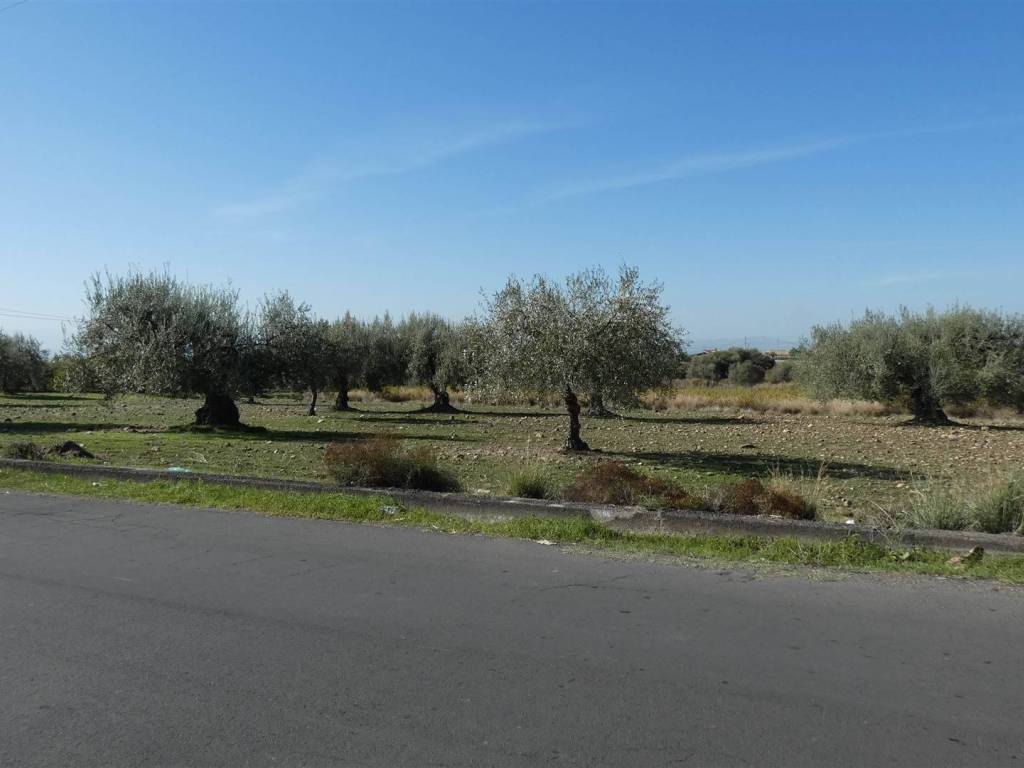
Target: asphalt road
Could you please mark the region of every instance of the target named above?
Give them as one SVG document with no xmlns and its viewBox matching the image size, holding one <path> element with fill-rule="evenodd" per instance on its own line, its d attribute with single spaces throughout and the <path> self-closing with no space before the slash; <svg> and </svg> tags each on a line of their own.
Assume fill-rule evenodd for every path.
<svg viewBox="0 0 1024 768">
<path fill-rule="evenodd" d="M 139 505 L 0 492 L 0 766 L 278 765 L 283 766 L 637 766 L 1024 765 L 1024 596 L 1019 589 L 938 580 L 856 577 L 837 581 L 603 559 L 531 543 L 163 506 Z"/>
</svg>

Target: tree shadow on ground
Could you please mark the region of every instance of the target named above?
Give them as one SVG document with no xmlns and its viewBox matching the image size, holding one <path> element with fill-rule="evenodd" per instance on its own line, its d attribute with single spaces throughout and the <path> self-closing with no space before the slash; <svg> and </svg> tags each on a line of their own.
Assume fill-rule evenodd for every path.
<svg viewBox="0 0 1024 768">
<path fill-rule="evenodd" d="M 159 427 L 109 423 L 83 422 L 68 422 L 14 421 L 8 422 L 0 421 L 0 434 L 73 432 L 102 431 L 136 432 L 155 433 L 165 431 Z"/>
<path fill-rule="evenodd" d="M 691 469 L 750 476 L 762 476 L 773 470 L 809 478 L 815 478 L 824 463 L 826 476 L 841 478 L 863 477 L 884 480 L 903 480 L 908 476 L 906 471 L 891 467 L 871 465 L 854 462 L 841 462 L 754 453 L 748 455 L 731 453 L 723 454 L 698 451 L 668 452 L 609 452 L 603 455 L 643 461 L 674 468 Z"/>
<path fill-rule="evenodd" d="M 3 396 L 11 399 L 24 400 L 87 401 L 92 402 L 103 402 L 103 398 L 71 393 L 58 393 L 43 392 L 39 393 L 12 393 Z"/>
<path fill-rule="evenodd" d="M 56 402 L 4 402 L 0 401 L 0 413 L 2 413 L 7 409 L 45 409 L 64 408 L 63 404 Z M 103 406 L 103 401 L 99 400 L 93 400 L 92 403 L 99 406 Z"/>
<path fill-rule="evenodd" d="M 268 429 L 264 432 L 221 430 L 201 433 L 211 437 L 240 439 L 245 440 L 279 442 L 341 442 L 365 440 L 380 437 L 379 433 L 355 431 Z M 472 438 L 408 434 L 393 435 L 401 441 L 416 440 L 443 442 L 478 442 Z"/>
<path fill-rule="evenodd" d="M 532 411 L 531 412 L 521 411 L 463 411 L 463 413 L 486 417 L 511 417 L 522 418 L 526 417 L 533 418 L 567 418 L 568 414 L 564 411 L 558 410 Z"/>
<path fill-rule="evenodd" d="M 626 416 L 608 417 L 609 418 L 619 418 L 625 421 L 652 423 L 703 425 L 752 425 L 764 423 L 764 420 L 760 418 L 727 416 L 672 417 Z M 604 421 L 604 417 L 588 417 L 592 418 L 600 418 Z"/>
<path fill-rule="evenodd" d="M 947 429 L 951 428 L 962 429 L 973 431 L 1024 431 L 1024 424 L 1015 425 L 1013 424 L 989 424 L 983 425 L 962 423 L 954 420 L 950 424 L 942 425 L 932 425 L 917 423 L 910 421 L 902 422 L 897 426 L 924 429 Z"/>
<path fill-rule="evenodd" d="M 359 419 L 360 422 L 375 422 L 391 424 L 430 425 L 434 426 L 445 425 L 478 424 L 478 420 L 461 418 L 457 419 L 449 418 L 428 418 L 408 416 L 397 418 L 389 418 L 383 415 L 378 416 L 375 412 L 373 415 L 363 413 Z M 467 412 L 461 412 L 457 415 L 463 415 Z M 451 417 L 457 414 L 450 414 Z"/>
</svg>

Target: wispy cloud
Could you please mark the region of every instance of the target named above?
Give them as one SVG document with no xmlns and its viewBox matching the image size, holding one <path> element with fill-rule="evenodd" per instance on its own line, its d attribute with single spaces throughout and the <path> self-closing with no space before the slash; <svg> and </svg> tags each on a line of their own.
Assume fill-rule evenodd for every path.
<svg viewBox="0 0 1024 768">
<path fill-rule="evenodd" d="M 493 125 L 479 131 L 465 134 L 451 141 L 421 145 L 413 152 L 392 152 L 390 158 L 385 151 L 372 152 L 383 159 L 370 163 L 353 161 L 330 155 L 318 158 L 297 174 L 266 194 L 245 200 L 231 202 L 217 207 L 214 212 L 218 216 L 243 218 L 264 216 L 283 212 L 318 200 L 340 185 L 373 178 L 402 175 L 429 168 L 459 156 L 523 139 L 532 136 L 564 129 L 574 124 L 513 121 Z"/>
<path fill-rule="evenodd" d="M 833 138 L 809 143 L 739 152 L 699 155 L 686 157 L 663 166 L 628 175 L 602 178 L 568 184 L 552 189 L 541 197 L 541 202 L 546 202 L 609 191 L 641 187 L 698 175 L 732 170 L 786 161 L 830 151 L 850 142 L 848 138 Z"/>
<path fill-rule="evenodd" d="M 578 181 L 554 187 L 541 194 L 533 203 L 537 204 L 610 191 L 637 188 L 696 176 L 780 163 L 834 151 L 853 145 L 873 141 L 966 131 L 974 128 L 1018 124 L 1024 120 L 1020 115 L 995 120 L 953 123 L 898 130 L 840 135 L 809 142 L 723 153 L 714 153 L 688 156 L 660 166 L 628 174 Z"/>
<path fill-rule="evenodd" d="M 875 287 L 889 287 L 898 285 L 949 280 L 961 280 L 979 276 L 977 272 L 951 271 L 936 270 L 915 273 L 897 274 L 883 276 L 875 280 L 865 282 L 864 286 Z"/>
</svg>

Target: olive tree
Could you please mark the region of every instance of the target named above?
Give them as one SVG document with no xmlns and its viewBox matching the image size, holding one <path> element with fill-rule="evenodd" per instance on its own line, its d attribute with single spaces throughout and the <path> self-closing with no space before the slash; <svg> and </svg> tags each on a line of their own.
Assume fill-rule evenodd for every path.
<svg viewBox="0 0 1024 768">
<path fill-rule="evenodd" d="M 465 385 L 468 375 L 469 347 L 465 326 L 450 322 L 437 315 L 411 315 L 402 322 L 408 341 L 408 375 L 411 382 L 428 387 L 433 395 L 433 403 L 421 410 L 434 413 L 455 413 L 459 410 L 450 404 L 449 388 Z"/>
<path fill-rule="evenodd" d="M 329 383 L 336 388 L 337 393 L 333 409 L 340 411 L 353 410 L 349 403 L 349 391 L 351 387 L 364 381 L 369 355 L 370 335 L 365 325 L 346 313 L 344 317 L 337 319 L 331 324 L 328 335 Z"/>
<path fill-rule="evenodd" d="M 243 319 L 240 340 L 240 353 L 238 383 L 240 392 L 245 395 L 250 404 L 255 403 L 255 398 L 264 393 L 274 386 L 277 367 L 273 352 L 263 337 L 262 319 L 258 313 L 247 312 Z"/>
<path fill-rule="evenodd" d="M 1024 321 L 1022 317 L 956 306 L 948 311 L 916 313 L 904 308 L 895 316 L 870 311 L 848 325 L 838 324 L 814 327 L 803 375 L 818 397 L 850 396 L 889 401 L 906 401 L 912 407 L 915 422 L 929 424 L 949 423 L 943 406 L 968 403 L 980 399 L 999 405 L 1024 406 Z"/>
<path fill-rule="evenodd" d="M 664 382 L 677 371 L 682 347 L 682 332 L 670 322 L 668 307 L 661 302 L 662 285 L 642 282 L 636 269 L 623 267 L 615 280 L 600 268 L 581 271 L 566 278 L 564 286 L 537 275 L 528 283 L 514 277 L 486 303 L 476 343 L 479 360 L 476 383 L 482 388 L 500 392 L 561 391 L 569 421 L 566 450 L 589 450 L 581 435 L 579 392 L 599 393 L 613 402 L 632 403 L 638 391 Z"/>
<path fill-rule="evenodd" d="M 312 394 L 307 415 L 315 416 L 319 393 L 328 385 L 331 373 L 330 344 L 330 325 L 327 321 L 314 317 L 310 307 L 304 303 L 296 303 L 287 291 L 265 297 L 261 309 L 260 334 L 272 357 L 278 379 L 283 385 L 298 391 L 308 390 Z"/>
<path fill-rule="evenodd" d="M 49 371 L 48 356 L 36 338 L 19 333 L 7 334 L 0 330 L 0 391 L 10 394 L 26 390 L 39 391 L 48 388 Z"/>
<path fill-rule="evenodd" d="M 239 414 L 233 396 L 237 383 L 242 325 L 235 292 L 229 289 L 189 286 L 169 274 L 156 272 L 148 274 L 134 273 L 119 277 L 95 275 L 86 287 L 86 316 L 80 320 L 71 344 L 73 352 L 85 359 L 94 380 L 104 393 L 147 393 L 171 396 L 203 395 L 205 403 L 195 413 L 195 424 L 239 429 Z"/>
<path fill-rule="evenodd" d="M 364 372 L 364 382 L 371 391 L 379 391 L 388 386 L 396 386 L 406 383 L 408 371 L 408 335 L 401 332 L 390 316 L 386 313 L 381 317 L 377 317 L 365 326 L 366 340 L 366 366 Z"/>
</svg>

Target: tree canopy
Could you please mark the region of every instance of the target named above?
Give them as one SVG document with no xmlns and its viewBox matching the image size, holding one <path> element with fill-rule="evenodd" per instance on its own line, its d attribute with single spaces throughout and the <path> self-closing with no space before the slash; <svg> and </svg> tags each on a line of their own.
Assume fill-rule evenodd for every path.
<svg viewBox="0 0 1024 768">
<path fill-rule="evenodd" d="M 19 333 L 7 334 L 0 330 L 0 391 L 10 394 L 26 390 L 38 391 L 48 388 L 49 368 L 47 353 L 43 350 L 38 340 L 33 337 Z"/>
<path fill-rule="evenodd" d="M 238 411 L 233 401 L 239 368 L 242 323 L 235 290 L 207 286 L 191 287 L 166 273 L 154 272 L 149 274 L 133 273 L 119 277 L 95 275 L 87 286 L 86 298 L 87 314 L 80 322 L 72 343 L 74 350 L 88 360 L 92 376 L 100 388 L 108 394 L 134 392 L 176 396 L 198 394 L 205 396 L 205 405 L 196 412 L 196 423 L 238 428 Z"/>
<path fill-rule="evenodd" d="M 286 290 L 264 298 L 260 313 L 260 336 L 271 354 L 280 383 L 297 391 L 309 390 L 312 395 L 307 414 L 315 416 L 318 396 L 330 381 L 332 370 L 330 342 L 330 324 L 326 321 L 315 317 L 309 305 L 296 302 Z"/>
<path fill-rule="evenodd" d="M 486 303 L 480 331 L 478 385 L 493 391 L 561 391 L 570 420 L 566 449 L 587 450 L 587 445 L 580 436 L 578 392 L 596 392 L 614 402 L 631 402 L 639 390 L 661 384 L 677 371 L 682 349 L 682 332 L 670 322 L 668 307 L 661 302 L 662 285 L 642 282 L 636 269 L 623 266 L 615 280 L 600 268 L 585 270 L 569 276 L 563 286 L 539 275 L 527 282 L 511 276 L 505 287 Z"/>
<path fill-rule="evenodd" d="M 465 385 L 469 375 L 469 346 L 465 324 L 454 323 L 434 314 L 408 316 L 402 323 L 403 331 L 407 336 L 408 362 L 408 375 L 411 382 L 429 387 L 435 401 L 425 411 L 445 413 L 458 411 L 450 402 L 449 388 Z"/>
<path fill-rule="evenodd" d="M 818 397 L 848 396 L 909 403 L 918 423 L 947 423 L 944 407 L 979 400 L 1024 409 L 1024 317 L 957 306 L 942 313 L 931 309 L 919 314 L 904 308 L 895 316 L 873 311 L 847 325 L 837 324 L 814 327 L 804 375 Z"/>
</svg>

